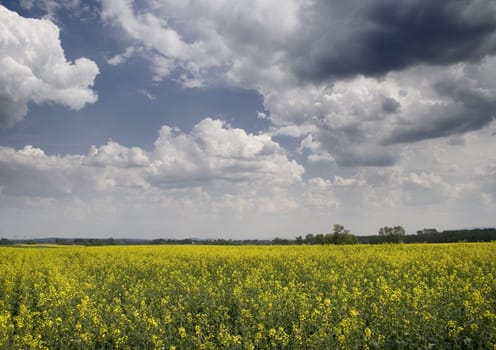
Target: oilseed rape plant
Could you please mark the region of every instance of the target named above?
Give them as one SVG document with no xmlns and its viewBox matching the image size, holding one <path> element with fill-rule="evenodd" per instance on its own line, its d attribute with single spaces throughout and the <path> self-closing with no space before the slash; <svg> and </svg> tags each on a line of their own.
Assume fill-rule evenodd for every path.
<svg viewBox="0 0 496 350">
<path fill-rule="evenodd" d="M 300 349 L 496 349 L 496 243 L 461 243 L 440 245 L 322 246 L 141 246 L 34 248 L 0 248 L 0 349 Z"/>
</svg>

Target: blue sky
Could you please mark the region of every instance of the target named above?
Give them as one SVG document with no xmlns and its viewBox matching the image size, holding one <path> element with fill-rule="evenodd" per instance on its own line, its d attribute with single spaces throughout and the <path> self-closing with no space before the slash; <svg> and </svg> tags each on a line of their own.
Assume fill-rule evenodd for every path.
<svg viewBox="0 0 496 350">
<path fill-rule="evenodd" d="M 109 137 L 125 145 L 150 148 L 159 128 L 164 124 L 177 126 L 186 130 L 207 116 L 218 116 L 228 121 L 235 127 L 240 127 L 250 132 L 257 132 L 267 128 L 268 124 L 256 118 L 256 110 L 263 110 L 263 98 L 255 91 L 236 87 L 216 86 L 193 89 L 182 88 L 170 79 L 154 84 L 149 62 L 134 57 L 127 62 L 125 67 L 108 65 L 107 60 L 112 56 L 125 50 L 129 42 L 118 38 L 118 33 L 101 34 L 107 30 L 97 14 L 85 14 L 82 21 L 68 10 L 61 9 L 50 16 L 60 28 L 60 39 L 67 60 L 74 60 L 80 57 L 88 57 L 98 65 L 100 72 L 95 78 L 94 89 L 98 94 L 98 101 L 76 111 L 68 110 L 66 106 L 55 104 L 30 104 L 30 118 L 26 118 L 14 128 L 6 128 L 0 129 L 2 140 L 7 140 L 7 144 L 22 148 L 26 143 L 43 148 L 48 154 L 86 153 L 90 145 L 105 143 Z M 47 13 L 42 10 L 45 6 L 36 2 L 30 9 L 21 6 L 22 2 L 14 1 L 1 3 L 27 17 L 46 17 Z M 84 2 L 90 4 L 98 9 L 98 3 Z"/>
<path fill-rule="evenodd" d="M 496 129 L 496 6 L 492 0 L 440 2 L 413 0 L 403 3 L 387 0 L 370 3 L 296 0 L 237 3 L 223 1 L 123 0 L 79 1 L 23 0 L 0 2 L 0 234 L 9 238 L 57 236 L 118 237 L 292 238 L 299 234 L 328 232 L 336 222 L 358 234 L 375 234 L 380 226 L 402 225 L 411 233 L 428 226 L 440 229 L 495 225 L 496 159 L 494 152 Z"/>
</svg>

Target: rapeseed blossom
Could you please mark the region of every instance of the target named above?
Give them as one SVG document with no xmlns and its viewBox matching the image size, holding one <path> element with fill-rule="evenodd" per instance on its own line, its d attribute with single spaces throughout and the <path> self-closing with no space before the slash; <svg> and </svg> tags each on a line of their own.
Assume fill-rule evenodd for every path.
<svg viewBox="0 0 496 350">
<path fill-rule="evenodd" d="M 438 245 L 330 246 L 250 246 L 233 247 L 195 246 L 84 247 L 42 248 L 0 248 L 0 349 L 66 349 L 70 348 L 163 349 L 308 349 L 459 348 L 496 349 L 496 243 Z"/>
</svg>

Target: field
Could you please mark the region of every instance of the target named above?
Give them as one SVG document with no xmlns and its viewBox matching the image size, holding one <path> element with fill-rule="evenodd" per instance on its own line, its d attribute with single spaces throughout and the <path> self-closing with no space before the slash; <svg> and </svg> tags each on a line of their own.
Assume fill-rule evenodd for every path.
<svg viewBox="0 0 496 350">
<path fill-rule="evenodd" d="M 32 248 L 0 248 L 0 349 L 385 349 L 496 349 L 496 243 L 477 244 L 348 246 L 150 246 Z"/>
</svg>

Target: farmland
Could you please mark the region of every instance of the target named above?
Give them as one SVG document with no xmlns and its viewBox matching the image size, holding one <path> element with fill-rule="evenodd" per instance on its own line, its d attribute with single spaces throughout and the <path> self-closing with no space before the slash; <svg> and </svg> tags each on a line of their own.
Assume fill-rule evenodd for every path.
<svg viewBox="0 0 496 350">
<path fill-rule="evenodd" d="M 6 247 L 0 249 L 0 349 L 281 349 L 344 349 L 423 348 L 496 349 L 496 243 L 459 243 L 455 244 L 423 244 L 332 246 L 143 246 L 33 248 L 27 247 Z"/>
</svg>

